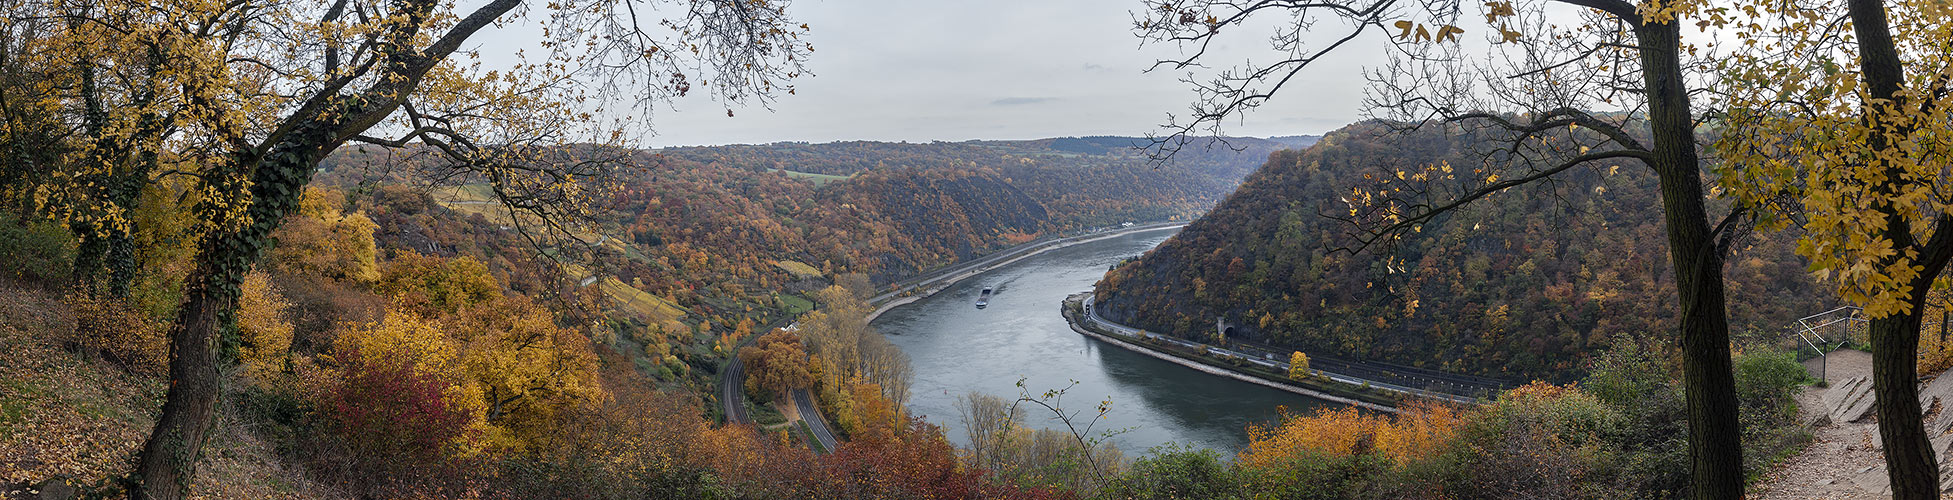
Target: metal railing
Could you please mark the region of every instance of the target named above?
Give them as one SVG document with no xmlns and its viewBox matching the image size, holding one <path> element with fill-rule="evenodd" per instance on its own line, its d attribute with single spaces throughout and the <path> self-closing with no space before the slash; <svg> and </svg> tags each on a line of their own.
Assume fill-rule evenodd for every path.
<svg viewBox="0 0 1953 500">
<path fill-rule="evenodd" d="M 1797 319 L 1789 328 L 1791 335 L 1785 338 L 1799 354 L 1799 359 L 1820 358 L 1815 375 L 1821 380 L 1825 380 L 1828 365 L 1827 354 L 1849 345 L 1865 346 L 1869 345 L 1869 318 L 1865 316 L 1862 309 L 1856 306 L 1843 306 Z M 1950 324 L 1949 316 L 1953 316 L 1953 307 L 1937 306 L 1940 313 L 1936 321 L 1922 321 L 1919 328 L 1922 333 L 1938 331 L 1937 343 L 1931 337 L 1921 336 L 1921 350 L 1917 355 L 1923 359 L 1928 355 L 1927 349 L 1947 349 L 1949 343 L 1946 326 Z"/>
<path fill-rule="evenodd" d="M 1792 342 L 1800 353 L 1809 348 L 1811 357 L 1819 359 L 1815 376 L 1820 380 L 1826 380 L 1828 369 L 1828 353 L 1855 342 L 1861 345 L 1867 343 L 1868 319 L 1864 317 L 1862 309 L 1855 306 L 1845 306 L 1800 318 L 1789 327 L 1795 338 Z"/>
</svg>

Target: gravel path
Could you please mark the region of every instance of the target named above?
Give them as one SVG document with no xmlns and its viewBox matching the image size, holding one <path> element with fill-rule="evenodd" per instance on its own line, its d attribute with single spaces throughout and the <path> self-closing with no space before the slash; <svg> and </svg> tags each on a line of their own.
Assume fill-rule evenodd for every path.
<svg viewBox="0 0 1953 500">
<path fill-rule="evenodd" d="M 1806 449 L 1781 463 L 1753 487 L 1751 497 L 1761 500 L 1822 499 L 1873 499 L 1890 497 L 1883 459 L 1878 443 L 1876 423 L 1839 423 L 1823 418 L 1829 411 L 1821 399 L 1827 388 L 1810 387 L 1798 396 L 1801 416 L 1806 422 L 1818 421 L 1824 424 L 1813 428 L 1814 439 Z M 1825 379 L 1834 387 L 1847 378 L 1871 375 L 1871 355 L 1861 351 L 1845 350 L 1805 362 L 1816 373 L 1816 363 L 1824 360 Z"/>
</svg>

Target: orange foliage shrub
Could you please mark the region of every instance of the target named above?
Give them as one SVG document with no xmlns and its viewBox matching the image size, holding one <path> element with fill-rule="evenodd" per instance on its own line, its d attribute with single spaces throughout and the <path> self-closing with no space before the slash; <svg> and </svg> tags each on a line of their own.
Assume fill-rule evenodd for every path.
<svg viewBox="0 0 1953 500">
<path fill-rule="evenodd" d="M 1303 450 L 1334 456 L 1349 456 L 1369 452 L 1378 429 L 1389 424 L 1384 417 L 1360 413 L 1353 407 L 1321 407 L 1312 415 L 1300 416 L 1284 414 L 1281 424 L 1275 427 L 1255 425 L 1249 427 L 1250 446 L 1240 454 L 1238 463 L 1246 467 L 1269 467 L 1296 455 Z"/>
<path fill-rule="evenodd" d="M 1376 449 L 1382 455 L 1399 463 L 1430 458 L 1456 437 L 1464 421 L 1458 407 L 1426 401 L 1417 401 L 1402 407 L 1403 413 L 1398 414 L 1392 423 L 1378 429 L 1379 433 L 1376 438 Z"/>
<path fill-rule="evenodd" d="M 791 478 L 793 491 L 784 496 L 800 498 L 824 497 L 841 498 L 1007 498 L 1018 499 L 1067 498 L 1069 492 L 1046 487 L 1020 486 L 1004 481 L 988 481 L 984 470 L 962 464 L 954 446 L 948 442 L 940 428 L 921 419 L 896 417 L 893 428 L 875 430 L 876 437 L 856 439 L 843 443 L 835 454 L 823 457 L 817 462 L 818 469 L 801 473 L 791 470 L 775 471 Z M 878 398 L 879 388 L 868 392 Z M 881 428 L 889 423 L 876 423 Z"/>
<path fill-rule="evenodd" d="M 1421 460 L 1433 456 L 1456 436 L 1464 421 L 1460 411 L 1452 406 L 1426 402 L 1415 402 L 1401 408 L 1396 416 L 1359 412 L 1355 407 L 1321 408 L 1309 416 L 1284 415 L 1282 423 L 1274 427 L 1250 426 L 1250 446 L 1240 454 L 1239 464 L 1250 468 L 1268 467 L 1296 457 L 1304 451 L 1322 455 L 1343 457 L 1355 455 L 1375 454 L 1399 463 Z"/>
<path fill-rule="evenodd" d="M 746 390 L 753 393 L 782 392 L 796 388 L 806 388 L 813 384 L 814 378 L 809 370 L 810 362 L 798 335 L 785 330 L 776 330 L 757 339 L 754 345 L 741 349 L 738 355 L 747 370 Z"/>
</svg>

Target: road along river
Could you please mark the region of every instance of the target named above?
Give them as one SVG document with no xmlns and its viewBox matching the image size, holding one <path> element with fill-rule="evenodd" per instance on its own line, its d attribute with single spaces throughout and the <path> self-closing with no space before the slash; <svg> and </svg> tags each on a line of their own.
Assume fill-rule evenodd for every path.
<svg viewBox="0 0 1953 500">
<path fill-rule="evenodd" d="M 1064 396 L 1065 407 L 1089 417 L 1099 402 L 1110 398 L 1114 408 L 1098 429 L 1130 429 L 1112 439 L 1130 456 L 1138 456 L 1154 446 L 1175 442 L 1232 453 L 1246 446 L 1248 424 L 1275 422 L 1280 405 L 1301 413 L 1329 403 L 1279 390 L 1215 376 L 1111 346 L 1073 332 L 1059 314 L 1059 305 L 1067 295 L 1089 289 L 1111 265 L 1158 245 L 1174 232 L 1175 228 L 1129 234 L 1048 251 L 961 281 L 934 295 L 889 310 L 871 323 L 911 357 L 915 374 L 909 410 L 945 428 L 953 442 L 966 442 L 953 401 L 970 390 L 1015 399 L 1019 391 L 1015 384 L 1021 377 L 1033 395 L 1079 382 Z M 1048 414 L 1026 413 L 1026 422 L 1035 427 L 1060 428 Z M 995 289 L 985 309 L 976 309 L 974 303 L 984 286 Z"/>
</svg>

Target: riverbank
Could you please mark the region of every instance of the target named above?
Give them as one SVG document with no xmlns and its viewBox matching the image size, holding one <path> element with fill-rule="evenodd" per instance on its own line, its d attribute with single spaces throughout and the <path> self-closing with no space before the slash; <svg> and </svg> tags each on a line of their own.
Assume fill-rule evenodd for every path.
<svg viewBox="0 0 1953 500">
<path fill-rule="evenodd" d="M 1319 407 L 1341 407 L 1335 403 L 1257 384 L 1191 371 L 1183 366 L 1119 348 L 1110 348 L 1071 329 L 1054 308 L 1069 294 L 1091 287 L 1111 266 L 1154 248 L 1172 237 L 1172 230 L 1133 234 L 1055 249 L 987 272 L 944 289 L 934 296 L 889 310 L 872 325 L 909 356 L 915 372 L 908 409 L 945 428 L 953 442 L 962 443 L 968 429 L 961 426 L 957 400 L 970 393 L 1006 396 L 1065 389 L 1067 407 L 1113 400 L 1115 409 L 1107 413 L 1099 428 L 1132 429 L 1109 439 L 1123 450 L 1137 452 L 1172 443 L 1232 455 L 1250 443 L 1246 428 L 1281 423 L 1281 407 L 1295 414 L 1311 414 Z M 986 308 L 978 309 L 972 303 L 985 286 L 995 290 Z M 1053 422 L 1028 422 L 1028 426 L 1064 430 Z"/>
<path fill-rule="evenodd" d="M 1264 386 L 1327 401 L 1382 412 L 1397 413 L 1396 398 L 1386 394 L 1367 392 L 1360 386 L 1353 386 L 1332 381 L 1305 380 L 1301 381 L 1273 377 L 1225 365 L 1221 361 L 1194 356 L 1142 344 L 1140 340 L 1109 332 L 1099 332 L 1080 319 L 1084 300 L 1092 292 L 1083 292 L 1066 298 L 1061 307 L 1061 313 L 1075 332 L 1134 352 L 1209 374 Z"/>
<path fill-rule="evenodd" d="M 891 284 L 891 290 L 869 299 L 869 304 L 879 306 L 864 320 L 870 322 L 889 310 L 928 297 L 965 279 L 1056 249 L 1138 233 L 1178 228 L 1188 224 L 1182 220 L 1151 223 L 1113 230 L 1066 237 L 1046 238 L 1006 248 L 974 260 L 947 265 L 915 277 Z M 736 424 L 753 422 L 745 412 L 743 386 L 745 373 L 736 353 L 738 348 L 748 346 L 764 333 L 792 323 L 797 318 L 783 318 L 768 327 L 757 329 L 738 344 L 716 383 L 723 421 Z"/>
<path fill-rule="evenodd" d="M 914 278 L 897 285 L 896 289 L 870 299 L 869 304 L 878 306 L 865 320 L 871 322 L 889 310 L 933 295 L 961 281 L 1048 251 L 1132 234 L 1181 228 L 1189 223 L 1181 221 L 1171 221 L 1141 225 L 1104 232 L 1069 237 L 1046 241 L 1035 241 L 1004 249 L 974 261 L 952 265 L 932 272 L 922 277 Z"/>
</svg>

